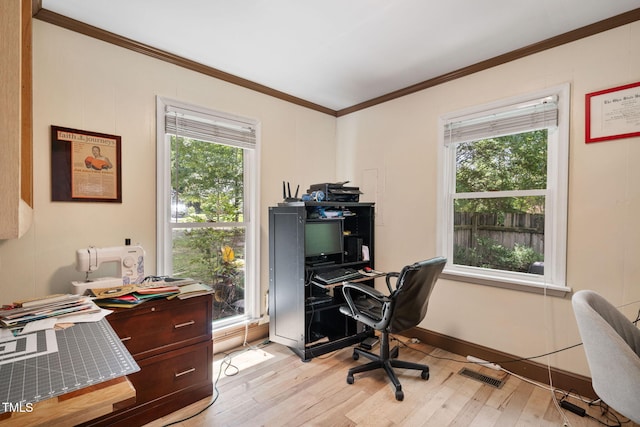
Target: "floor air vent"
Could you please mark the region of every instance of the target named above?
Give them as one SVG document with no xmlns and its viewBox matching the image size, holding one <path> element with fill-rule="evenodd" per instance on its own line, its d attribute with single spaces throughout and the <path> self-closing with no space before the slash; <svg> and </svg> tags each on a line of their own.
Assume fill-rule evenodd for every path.
<svg viewBox="0 0 640 427">
<path fill-rule="evenodd" d="M 495 388 L 500 388 L 503 386 L 504 382 L 501 380 L 487 376 L 478 372 L 471 370 L 467 368 L 462 368 L 459 373 L 459 374 L 467 377 L 484 383 Z"/>
</svg>

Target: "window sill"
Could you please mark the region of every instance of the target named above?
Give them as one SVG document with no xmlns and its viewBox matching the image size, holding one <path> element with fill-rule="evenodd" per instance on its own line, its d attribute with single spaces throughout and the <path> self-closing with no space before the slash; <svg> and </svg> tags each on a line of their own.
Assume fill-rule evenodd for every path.
<svg viewBox="0 0 640 427">
<path fill-rule="evenodd" d="M 441 273 L 440 278 L 444 279 L 495 287 L 532 293 L 541 294 L 563 298 L 568 294 L 572 292 L 572 288 L 530 280 L 523 279 L 503 278 L 466 272 L 462 272 L 454 270 L 450 270 L 446 269 Z"/>
</svg>

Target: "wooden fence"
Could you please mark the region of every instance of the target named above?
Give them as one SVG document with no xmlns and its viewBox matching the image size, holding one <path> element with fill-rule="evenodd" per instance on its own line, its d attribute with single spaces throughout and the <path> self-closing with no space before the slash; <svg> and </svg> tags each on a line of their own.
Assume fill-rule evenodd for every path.
<svg viewBox="0 0 640 427">
<path fill-rule="evenodd" d="M 508 213 L 493 214 L 458 212 L 454 213 L 454 244 L 462 248 L 474 248 L 476 239 L 481 238 L 488 238 L 507 248 L 512 249 L 518 244 L 531 248 L 538 253 L 544 254 L 544 214 Z"/>
</svg>

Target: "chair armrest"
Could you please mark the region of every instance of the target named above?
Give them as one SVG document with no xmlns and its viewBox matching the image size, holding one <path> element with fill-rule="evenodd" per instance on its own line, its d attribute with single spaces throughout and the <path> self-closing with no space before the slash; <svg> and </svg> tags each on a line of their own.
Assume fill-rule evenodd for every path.
<svg viewBox="0 0 640 427">
<path fill-rule="evenodd" d="M 400 275 L 400 273 L 398 272 L 388 272 L 385 277 L 386 283 L 388 289 L 390 294 L 393 293 L 394 290 L 391 285 L 390 281 L 391 277 L 396 278 L 396 286 L 397 284 L 397 279 Z"/>
<path fill-rule="evenodd" d="M 354 318 L 364 323 L 369 326 L 376 328 L 380 322 L 380 319 L 374 319 L 359 309 L 355 303 L 355 299 L 359 296 L 364 296 L 367 298 L 372 299 L 382 304 L 383 307 L 392 301 L 389 297 L 376 290 L 375 288 L 359 283 L 345 282 L 342 287 L 342 291 L 348 306 L 341 306 L 340 311 L 344 314 Z"/>
<path fill-rule="evenodd" d="M 342 290 L 346 300 L 352 313 L 356 313 L 359 312 L 354 302 L 355 298 L 359 295 L 364 295 L 368 297 L 372 298 L 382 303 L 389 301 L 388 297 L 383 294 L 374 288 L 370 286 L 359 283 L 345 282 L 342 287 Z"/>
</svg>

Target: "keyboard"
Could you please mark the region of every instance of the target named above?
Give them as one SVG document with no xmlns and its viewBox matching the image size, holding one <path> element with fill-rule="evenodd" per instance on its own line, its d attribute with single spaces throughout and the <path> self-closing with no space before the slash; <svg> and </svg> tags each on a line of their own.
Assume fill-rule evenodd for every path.
<svg viewBox="0 0 640 427">
<path fill-rule="evenodd" d="M 333 301 L 333 297 L 332 297 L 328 295 L 324 295 L 322 296 L 312 296 L 307 298 L 306 301 L 307 305 L 312 306 L 322 304 Z"/>
<path fill-rule="evenodd" d="M 349 268 L 339 268 L 326 272 L 316 274 L 315 279 L 316 279 L 326 284 L 333 284 L 350 280 L 358 278 L 363 277 L 357 270 Z"/>
</svg>

